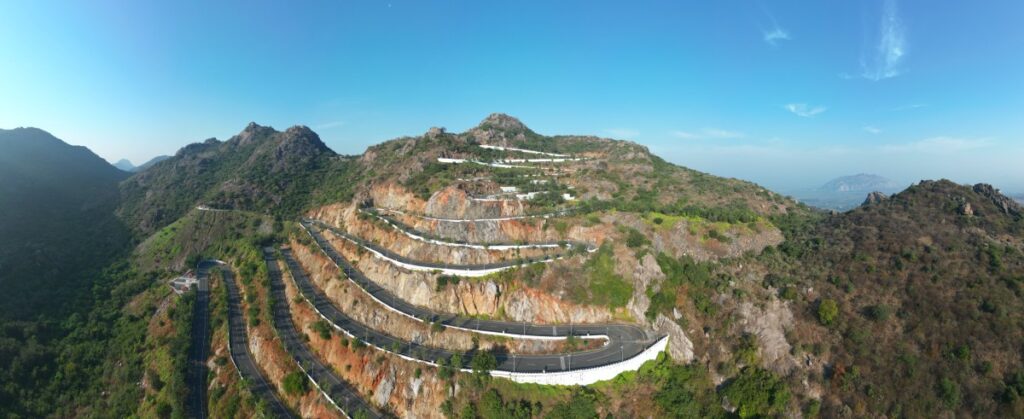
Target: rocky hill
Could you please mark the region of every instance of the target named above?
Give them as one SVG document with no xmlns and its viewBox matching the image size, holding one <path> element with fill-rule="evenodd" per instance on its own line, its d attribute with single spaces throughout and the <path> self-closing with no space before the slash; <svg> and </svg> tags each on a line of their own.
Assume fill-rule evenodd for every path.
<svg viewBox="0 0 1024 419">
<path fill-rule="evenodd" d="M 983 417 L 1018 416 L 1024 413 L 1020 396 L 1024 386 L 1020 348 L 1023 342 L 1021 286 L 1024 276 L 1024 222 L 1021 207 L 988 185 L 963 186 L 944 181 L 924 181 L 898 194 L 816 222 L 804 221 L 787 229 L 787 241 L 775 252 L 767 252 L 758 262 L 767 271 L 766 286 L 778 288 L 782 298 L 791 300 L 799 325 L 790 332 L 792 343 L 817 371 L 808 378 L 819 383 L 829 415 L 934 417 L 949 414 Z"/>
<path fill-rule="evenodd" d="M 237 135 L 223 142 L 211 139 L 184 147 L 173 156 L 133 176 L 121 184 L 121 189 L 124 200 L 118 214 L 130 225 L 143 234 L 147 234 L 174 221 L 191 209 L 199 205 L 221 208 L 248 210 L 292 217 L 310 202 L 316 188 L 327 173 L 344 166 L 345 161 L 322 143 L 316 133 L 303 126 L 292 127 L 282 132 L 252 123 Z"/>
<path fill-rule="evenodd" d="M 288 284 L 287 301 L 308 345 L 370 401 L 395 414 L 488 416 L 501 411 L 517 417 L 731 417 L 855 417 L 1024 416 L 1023 302 L 1024 264 L 1024 209 L 990 186 L 926 180 L 894 195 L 876 194 L 844 214 L 818 212 L 749 182 L 717 177 L 667 163 L 639 144 L 587 136 L 544 136 L 508 115 L 494 114 L 462 134 L 440 128 L 370 147 L 360 156 L 340 156 L 329 150 L 309 128 L 298 126 L 282 131 L 253 124 L 226 141 L 210 140 L 184 147 L 174 156 L 130 177 L 104 163 L 83 179 L 52 178 L 76 187 L 56 194 L 77 202 L 52 206 L 82 210 L 75 227 L 123 244 L 130 228 L 139 243 L 131 255 L 111 261 L 92 283 L 93 304 L 76 307 L 63 323 L 6 324 L 0 331 L 0 360 L 13 360 L 1 369 L 0 405 L 21 416 L 86 416 L 100 412 L 119 416 L 177 414 L 184 410 L 182 343 L 187 341 L 189 314 L 174 310 L 180 303 L 161 281 L 191 267 L 199 257 L 223 258 L 237 268 L 254 357 L 288 402 L 299 411 L 336 414 L 317 393 L 287 380 L 304 381 L 274 332 L 263 246 L 287 244 L 299 265 L 332 302 L 354 318 L 401 339 L 473 352 L 482 348 L 537 351 L 564 350 L 551 344 L 477 336 L 396 315 L 345 278 L 335 263 L 295 221 L 306 216 L 329 228 L 322 239 L 348 264 L 394 297 L 433 311 L 513 323 L 628 323 L 669 341 L 667 354 L 611 381 L 584 388 L 529 386 L 424 366 L 336 335 Z M 217 374 L 211 385 L 211 412 L 259 411 L 258 404 L 237 385 L 226 355 L 224 313 L 215 308 L 211 364 Z M 86 255 L 96 242 L 60 235 L 69 252 Z M 38 157 L 13 159 L 0 170 L 39 168 Z M 26 194 L 27 181 L 4 182 L 2 192 Z M 483 274 L 465 274 L 475 266 L 510 268 Z M 41 326 L 62 340 L 30 338 Z M 41 192 L 16 201 L 51 203 Z M 10 277 L 24 279 L 44 270 L 38 266 Z M 223 290 L 214 289 L 214 305 L 223 303 Z M 118 234 L 98 229 L 125 224 Z M 847 182 L 832 189 L 860 189 Z M 38 173 L 31 184 L 46 185 Z"/>
</svg>

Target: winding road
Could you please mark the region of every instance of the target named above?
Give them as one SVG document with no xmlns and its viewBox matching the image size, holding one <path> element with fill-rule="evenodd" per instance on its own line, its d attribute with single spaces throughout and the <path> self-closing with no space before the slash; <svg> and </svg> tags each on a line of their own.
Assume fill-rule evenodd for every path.
<svg viewBox="0 0 1024 419">
<path fill-rule="evenodd" d="M 365 213 L 378 219 L 412 239 L 431 244 L 452 247 L 470 248 L 484 250 L 505 250 L 528 249 L 553 249 L 567 247 L 575 247 L 586 248 L 588 252 L 592 252 L 596 250 L 596 246 L 587 243 L 570 241 L 556 242 L 537 242 L 525 244 L 506 242 L 498 242 L 483 244 L 477 244 L 434 238 L 429 237 L 429 235 L 390 217 L 384 216 L 371 209 L 357 209 L 361 213 Z"/>
<path fill-rule="evenodd" d="M 314 224 L 327 230 L 339 237 L 368 250 L 376 256 L 396 265 L 407 269 L 427 272 L 438 271 L 444 274 L 472 277 L 483 276 L 517 267 L 525 266 L 536 263 L 547 263 L 565 258 L 565 253 L 516 260 L 482 264 L 454 264 L 420 261 L 405 257 L 373 243 L 317 220 L 303 219 L 302 223 L 307 229 Z"/>
<path fill-rule="evenodd" d="M 241 309 L 241 297 L 232 273 L 230 269 L 222 269 L 223 282 L 227 292 L 229 333 L 229 350 L 232 361 L 241 376 L 247 381 L 252 392 L 260 398 L 267 401 L 271 413 L 277 418 L 292 418 L 296 417 L 278 397 L 273 385 L 268 382 L 259 369 L 253 359 L 249 349 L 246 325 L 246 320 Z"/>
<path fill-rule="evenodd" d="M 344 414 L 349 417 L 360 415 L 375 418 L 386 417 L 383 413 L 365 401 L 361 396 L 350 384 L 339 377 L 307 347 L 301 337 L 300 329 L 293 322 L 282 276 L 272 248 L 263 248 L 264 257 L 270 279 L 271 295 L 274 326 L 286 350 L 315 386 Z M 294 261 L 286 254 L 286 261 L 290 267 Z"/>
<path fill-rule="evenodd" d="M 384 306 L 422 322 L 436 322 L 446 326 L 481 333 L 531 339 L 566 339 L 570 336 L 585 338 L 605 338 L 609 341 L 601 348 L 574 353 L 541 355 L 515 355 L 504 353 L 495 353 L 498 363 L 496 370 L 517 373 L 539 373 L 593 368 L 622 362 L 640 354 L 659 341 L 659 337 L 649 335 L 638 326 L 625 324 L 584 324 L 538 325 L 529 323 L 474 319 L 469 317 L 438 313 L 411 304 L 399 298 L 370 280 L 336 252 L 330 244 L 310 225 L 302 223 L 320 247 L 349 278 Z M 372 329 L 347 316 L 310 281 L 304 270 L 291 256 L 289 251 L 282 251 L 286 262 L 301 293 L 316 309 L 325 318 L 347 334 L 357 337 L 374 346 L 415 360 L 432 363 L 441 358 L 450 358 L 455 352 L 404 341 Z M 473 353 L 463 355 L 463 369 L 470 365 Z"/>
</svg>

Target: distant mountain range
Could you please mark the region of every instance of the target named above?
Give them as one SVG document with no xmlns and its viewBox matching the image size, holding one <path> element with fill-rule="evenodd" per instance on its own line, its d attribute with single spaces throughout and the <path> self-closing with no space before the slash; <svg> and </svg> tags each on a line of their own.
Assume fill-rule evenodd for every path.
<svg viewBox="0 0 1024 419">
<path fill-rule="evenodd" d="M 113 164 L 113 166 L 123 171 L 134 173 L 142 171 L 147 169 L 155 164 L 167 159 L 172 156 L 161 155 L 153 158 L 139 166 L 135 166 L 128 159 L 122 159 Z"/>
<path fill-rule="evenodd" d="M 853 208 L 863 203 L 867 195 L 872 192 L 880 192 L 887 195 L 898 192 L 910 185 L 904 185 L 879 175 L 862 173 L 854 175 L 844 176 L 833 179 L 818 187 L 794 191 L 793 196 L 802 202 L 815 207 L 834 210 L 843 211 Z"/>
<path fill-rule="evenodd" d="M 826 183 L 818 189 L 820 192 L 835 193 L 868 193 L 876 191 L 885 192 L 895 192 L 903 188 L 901 185 L 887 178 L 878 175 L 861 173 L 855 175 L 838 177 Z"/>
</svg>

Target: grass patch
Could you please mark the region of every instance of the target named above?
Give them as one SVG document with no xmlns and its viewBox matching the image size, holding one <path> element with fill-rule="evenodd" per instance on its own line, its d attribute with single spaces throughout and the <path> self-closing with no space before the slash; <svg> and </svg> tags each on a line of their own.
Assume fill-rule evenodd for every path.
<svg viewBox="0 0 1024 419">
<path fill-rule="evenodd" d="M 632 285 L 625 281 L 622 277 L 615 273 L 615 260 L 611 245 L 605 244 L 587 261 L 584 267 L 588 280 L 588 286 L 575 288 L 572 295 L 575 301 L 585 303 L 607 306 L 613 308 L 624 307 L 633 293 Z"/>
</svg>

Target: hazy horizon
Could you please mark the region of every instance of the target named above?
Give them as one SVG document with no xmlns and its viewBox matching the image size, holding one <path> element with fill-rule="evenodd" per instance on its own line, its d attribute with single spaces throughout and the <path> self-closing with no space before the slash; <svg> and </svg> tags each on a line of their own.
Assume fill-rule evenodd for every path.
<svg viewBox="0 0 1024 419">
<path fill-rule="evenodd" d="M 629 8 L 609 2 L 535 3 L 497 6 L 465 1 L 439 5 L 402 1 L 320 5 L 303 9 L 271 4 L 129 4 L 101 2 L 84 5 L 37 2 L 0 4 L 0 47 L 12 65 L 0 67 L 0 127 L 37 126 L 72 144 L 84 145 L 112 163 L 127 157 L 134 165 L 209 137 L 227 139 L 251 121 L 281 129 L 297 124 L 310 125 L 335 152 L 354 155 L 383 140 L 424 133 L 431 125 L 464 131 L 492 112 L 510 113 L 541 134 L 586 134 L 636 141 L 672 162 L 709 173 L 753 181 L 781 192 L 816 186 L 839 176 L 870 172 L 907 184 L 923 179 L 948 178 L 960 183 L 987 182 L 1009 192 L 1024 192 L 1024 125 L 1018 121 L 1024 98 L 1024 58 L 1018 54 L 1024 41 L 1019 24 L 1024 4 L 1010 1 L 934 6 L 926 1 L 880 1 L 810 4 L 801 2 L 655 3 Z"/>
</svg>

